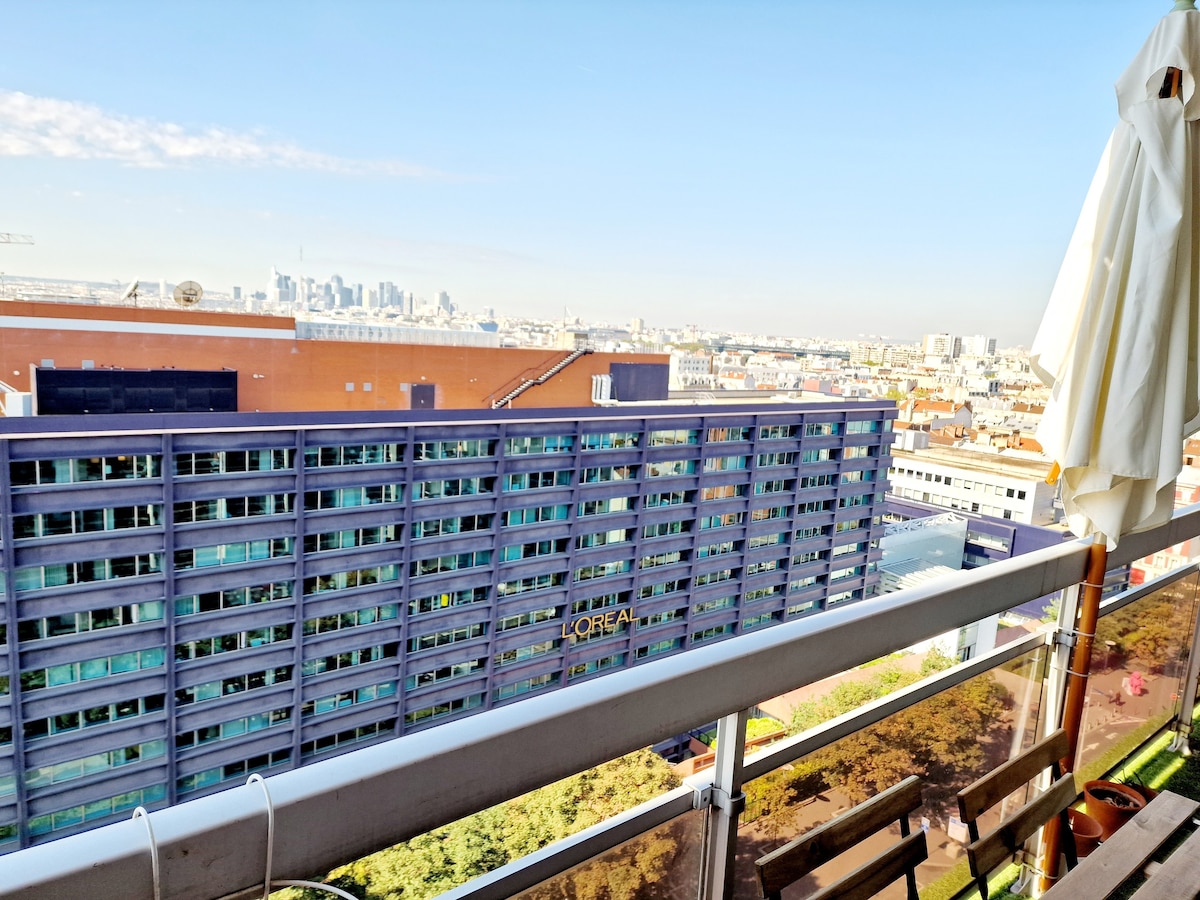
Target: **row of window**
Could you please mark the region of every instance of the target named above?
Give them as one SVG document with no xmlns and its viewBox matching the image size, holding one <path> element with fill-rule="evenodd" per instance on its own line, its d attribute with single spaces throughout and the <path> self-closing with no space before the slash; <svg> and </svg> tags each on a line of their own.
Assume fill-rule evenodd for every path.
<svg viewBox="0 0 1200 900">
<path fill-rule="evenodd" d="M 24 671 L 20 675 L 22 691 L 32 691 L 65 685 L 141 670 L 164 666 L 165 654 L 162 646 L 108 656 Z"/>
<path fill-rule="evenodd" d="M 185 749 L 266 729 L 273 726 L 289 723 L 292 718 L 292 707 L 282 707 L 271 711 L 244 716 L 228 721 L 177 734 L 175 740 L 176 749 Z"/>
<path fill-rule="evenodd" d="M 288 623 L 215 636 L 196 639 L 176 644 L 175 649 L 175 660 L 182 661 L 198 659 L 217 654 L 257 647 L 290 640 L 292 633 L 292 625 Z"/>
<path fill-rule="evenodd" d="M 322 715 L 346 707 L 396 695 L 396 682 L 390 681 L 354 689 L 342 691 L 332 695 L 303 702 L 301 706 L 301 717 L 305 718 Z"/>
<path fill-rule="evenodd" d="M 234 780 L 243 781 L 251 773 L 265 770 L 289 763 L 292 749 L 288 748 L 254 756 L 247 760 L 228 764 L 178 778 L 176 783 L 178 791 L 182 794 Z"/>
<path fill-rule="evenodd" d="M 102 725 L 151 713 L 161 712 L 164 708 L 165 695 L 160 693 L 138 698 L 133 698 L 74 711 L 60 713 L 50 717 L 26 720 L 22 727 L 23 734 L 28 741 Z"/>
<path fill-rule="evenodd" d="M 396 658 L 399 644 L 391 642 L 386 644 L 352 650 L 326 656 L 303 660 L 301 668 L 302 676 L 310 676 L 326 672 L 349 668 L 385 659 Z"/>
<path fill-rule="evenodd" d="M 224 696 L 263 688 L 278 684 L 290 682 L 293 674 L 291 665 L 288 665 L 207 682 L 176 690 L 175 697 L 176 705 L 185 705 L 217 698 Z"/>
<path fill-rule="evenodd" d="M 52 813 L 32 817 L 27 824 L 31 836 L 38 836 L 90 822 L 103 820 L 118 814 L 127 815 L 139 806 L 147 806 L 166 800 L 166 785 L 157 784 L 73 807 Z"/>
<path fill-rule="evenodd" d="M 161 456 L 153 453 L 63 459 L 16 461 L 10 464 L 10 480 L 17 486 L 157 477 L 161 474 Z M 291 448 L 257 448 L 241 450 L 220 450 L 176 453 L 172 461 L 175 475 L 187 476 L 292 470 L 296 452 Z M 315 468 L 402 463 L 404 456 L 404 445 L 393 442 L 309 446 L 303 450 L 304 467 Z M 498 441 L 488 438 L 466 438 L 414 442 L 413 457 L 417 461 L 494 457 Z M 883 426 L 879 420 L 838 423 L 777 424 L 758 427 L 758 439 L 766 440 L 845 434 L 879 433 Z M 574 449 L 575 436 L 559 434 L 508 438 L 504 444 L 507 456 L 569 452 Z M 637 447 L 641 432 L 604 432 L 579 435 L 579 449 L 587 451 Z M 657 447 L 699 444 L 699 429 L 665 429 L 649 431 L 646 446 Z M 711 443 L 748 441 L 751 429 L 744 426 L 707 428 L 706 440 Z"/>
<path fill-rule="evenodd" d="M 85 757 L 30 769 L 25 774 L 25 783 L 28 789 L 40 788 L 78 778 L 99 773 L 143 760 L 164 756 L 166 752 L 165 741 L 158 739 L 89 755 Z"/>
<path fill-rule="evenodd" d="M 164 602 L 159 600 L 141 603 L 63 614 L 18 622 L 18 634 L 22 642 L 85 632 L 124 625 L 163 620 Z"/>
</svg>

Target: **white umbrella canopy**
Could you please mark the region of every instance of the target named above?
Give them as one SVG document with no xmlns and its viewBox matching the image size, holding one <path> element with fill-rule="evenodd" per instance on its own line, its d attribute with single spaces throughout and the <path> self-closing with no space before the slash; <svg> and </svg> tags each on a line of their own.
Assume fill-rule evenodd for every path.
<svg viewBox="0 0 1200 900">
<path fill-rule="evenodd" d="M 1200 13 L 1193 9 L 1172 11 L 1162 20 L 1116 85 L 1119 120 L 1101 159 L 1031 351 L 1031 366 L 1052 392 L 1037 438 L 1061 471 L 1063 501 L 1071 530 L 1081 537 L 1097 535 L 1112 550 L 1123 533 L 1160 524 L 1170 517 L 1184 439 L 1200 425 L 1200 308 L 1200 263 L 1194 219 L 1200 212 L 1200 95 L 1196 90 L 1200 69 Z"/>
</svg>

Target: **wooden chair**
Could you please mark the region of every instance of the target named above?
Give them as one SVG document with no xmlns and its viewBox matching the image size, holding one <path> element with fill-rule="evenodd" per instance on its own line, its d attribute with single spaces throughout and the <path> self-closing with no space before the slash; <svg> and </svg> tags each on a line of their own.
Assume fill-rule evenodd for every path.
<svg viewBox="0 0 1200 900">
<path fill-rule="evenodd" d="M 957 794 L 960 817 L 967 826 L 972 843 L 967 848 L 970 869 L 983 900 L 988 900 L 987 874 L 1018 851 L 1035 832 L 1053 817 L 1059 816 L 1062 847 L 1067 857 L 1068 870 L 1077 864 L 1076 848 L 1068 820 L 1067 809 L 1077 796 L 1073 775 L 1060 771 L 1060 760 L 1068 753 L 1068 740 L 1064 730 L 1060 729 Z M 993 830 L 981 837 L 978 828 L 978 818 L 986 811 L 1043 773 L 1048 767 L 1051 771 L 1052 784 L 1048 790 L 1035 797 L 1005 819 Z"/>
<path fill-rule="evenodd" d="M 921 805 L 921 785 L 917 776 L 912 776 L 847 812 L 760 858 L 755 863 L 763 895 L 768 900 L 780 900 L 783 889 L 867 838 L 898 820 L 903 838 L 883 853 L 811 896 L 808 900 L 863 900 L 873 896 L 903 875 L 907 875 L 909 900 L 918 900 L 914 868 L 928 856 L 924 830 L 910 833 L 908 815 Z"/>
</svg>

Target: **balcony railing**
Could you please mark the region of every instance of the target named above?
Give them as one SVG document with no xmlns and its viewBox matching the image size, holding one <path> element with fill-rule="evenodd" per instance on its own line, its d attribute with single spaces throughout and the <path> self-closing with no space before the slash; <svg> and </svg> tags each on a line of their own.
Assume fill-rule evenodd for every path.
<svg viewBox="0 0 1200 900">
<path fill-rule="evenodd" d="M 873 725 L 979 677 L 1001 681 L 1010 709 L 1003 734 L 987 736 L 993 751 L 1007 740 L 1017 751 L 1058 719 L 1078 583 L 1083 580 L 1088 546 L 1080 541 L 1047 549 L 616 673 L 157 812 L 0 857 L 0 898 L 222 898 L 261 895 L 266 872 L 274 880 L 305 879 L 668 737 L 718 721 L 715 764 L 670 793 L 455 889 L 444 897 L 484 900 L 514 896 L 549 879 L 570 878 L 576 866 L 605 863 L 603 854 L 656 833 L 673 840 L 668 873 L 677 895 L 707 898 L 751 896 L 735 862 L 739 850 L 790 837 L 750 823 L 738 831 L 746 787 Z M 748 757 L 743 754 L 745 725 L 753 707 L 775 697 L 1064 588 L 1059 623 Z M 1110 733 L 1132 741 L 1148 730 L 1190 720 L 1196 689 L 1196 566 L 1188 566 L 1107 603 L 1104 613 L 1119 617 L 1170 594 L 1174 615 L 1160 649 L 1164 666 L 1135 716 L 1101 687 L 1122 675 L 1109 670 L 1101 635 L 1095 701 L 1085 712 L 1083 751 L 1078 769 L 1102 765 L 1101 756 L 1115 751 Z M 1180 511 L 1166 526 L 1124 538 L 1109 563 L 1121 566 L 1200 534 L 1200 505 Z M 944 800 L 958 786 L 938 783 L 932 791 Z M 922 875 L 927 881 L 942 875 L 935 864 Z M 946 817 L 930 811 L 939 828 Z"/>
</svg>

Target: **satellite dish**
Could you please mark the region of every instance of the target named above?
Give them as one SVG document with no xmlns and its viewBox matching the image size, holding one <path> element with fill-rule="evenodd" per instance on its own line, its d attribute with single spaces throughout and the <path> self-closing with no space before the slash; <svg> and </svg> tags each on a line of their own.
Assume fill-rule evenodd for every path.
<svg viewBox="0 0 1200 900">
<path fill-rule="evenodd" d="M 192 306 L 197 304 L 203 295 L 203 289 L 196 281 L 186 281 L 176 286 L 173 293 L 173 296 L 176 303 L 182 306 Z"/>
<path fill-rule="evenodd" d="M 130 283 L 121 295 L 120 302 L 131 299 L 136 303 L 139 287 L 139 281 L 135 280 Z"/>
</svg>

